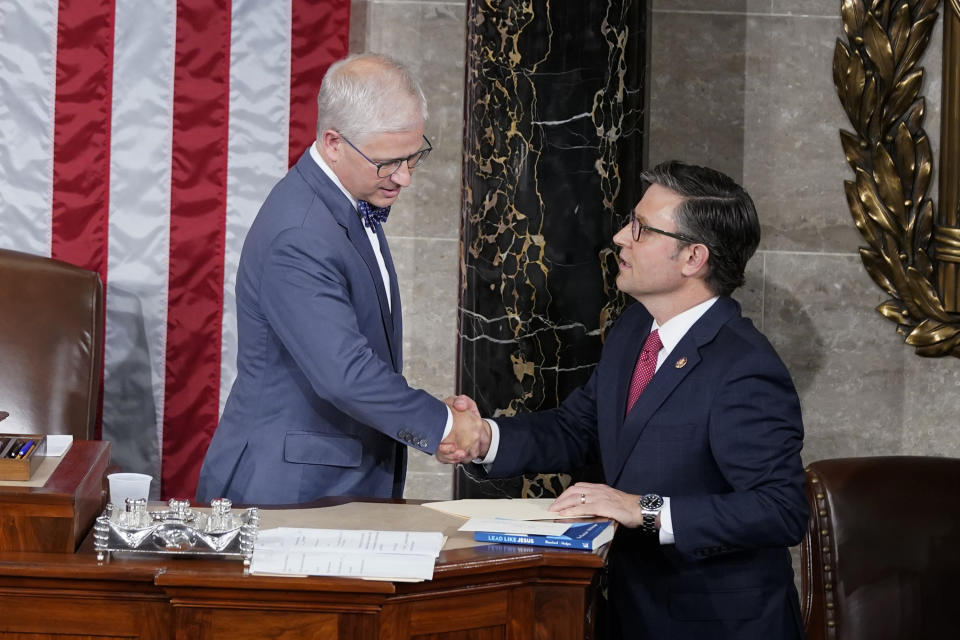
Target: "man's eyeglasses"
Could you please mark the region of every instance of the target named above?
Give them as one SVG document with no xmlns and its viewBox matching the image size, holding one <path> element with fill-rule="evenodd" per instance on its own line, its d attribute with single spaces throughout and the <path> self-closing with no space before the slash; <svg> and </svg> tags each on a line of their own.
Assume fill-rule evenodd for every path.
<svg viewBox="0 0 960 640">
<path fill-rule="evenodd" d="M 427 157 L 432 149 L 432 145 L 425 135 L 422 136 L 428 147 L 419 150 L 411 155 L 404 158 L 399 158 L 378 162 L 371 159 L 367 156 L 348 139 L 340 133 L 342 139 L 365 159 L 376 167 L 378 177 L 385 178 L 392 176 L 399 169 L 405 161 L 409 170 L 413 170 Z"/>
<path fill-rule="evenodd" d="M 645 224 L 638 219 L 636 215 L 631 214 L 631 227 L 633 240 L 638 241 L 643 233 L 647 231 L 656 233 L 670 237 L 691 244 L 699 244 L 699 241 L 683 234 L 665 231 Z"/>
</svg>

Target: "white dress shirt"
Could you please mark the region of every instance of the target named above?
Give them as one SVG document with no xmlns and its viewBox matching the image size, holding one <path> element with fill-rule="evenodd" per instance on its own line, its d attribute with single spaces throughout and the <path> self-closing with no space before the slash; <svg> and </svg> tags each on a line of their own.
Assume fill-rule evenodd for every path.
<svg viewBox="0 0 960 640">
<path fill-rule="evenodd" d="M 381 250 L 379 240 L 375 232 L 364 224 L 363 227 L 366 233 L 375 254 L 383 281 L 386 293 L 388 305 L 392 312 L 391 287 L 389 275 Z M 311 157 L 321 169 L 350 201 L 356 210 L 358 200 L 351 194 L 347 191 L 317 149 L 317 144 L 315 143 L 310 145 L 310 153 Z"/>
<path fill-rule="evenodd" d="M 386 293 L 389 308 L 392 310 L 391 287 L 389 275 L 381 250 L 379 240 L 375 232 L 366 225 L 362 225 L 370 242 L 372 248 L 376 257 Z M 317 146 L 318 142 L 310 145 L 310 153 L 311 157 L 326 175 L 350 201 L 356 210 L 357 204 L 357 198 L 347 191 L 319 152 Z M 443 434 L 444 439 L 449 435 L 453 425 L 453 413 L 447 406 L 447 418 Z"/>
</svg>

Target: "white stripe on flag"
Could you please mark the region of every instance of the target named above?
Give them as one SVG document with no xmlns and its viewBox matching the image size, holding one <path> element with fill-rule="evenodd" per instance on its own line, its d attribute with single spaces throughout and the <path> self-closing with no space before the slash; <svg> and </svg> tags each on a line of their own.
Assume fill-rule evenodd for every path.
<svg viewBox="0 0 960 640">
<path fill-rule="evenodd" d="M 297 136 L 297 157 L 312 137 L 304 91 L 315 91 L 324 59 L 345 48 L 349 3 L 342 0 L 237 0 L 216 6 L 163 0 L 123 0 L 96 4 L 98 18 L 84 22 L 84 3 L 53 0 L 0 0 L 0 246 L 45 256 L 59 250 L 61 258 L 106 272 L 106 304 L 102 436 L 113 443 L 113 462 L 128 470 L 147 472 L 182 491 L 190 483 L 163 475 L 164 425 L 202 435 L 210 431 L 218 391 L 220 412 L 236 373 L 235 281 L 243 239 L 265 196 L 290 165 L 290 135 Z M 223 121 L 221 95 L 199 96 L 218 110 L 209 122 L 189 110 L 191 82 L 185 96 L 174 96 L 175 80 L 182 82 L 177 64 L 178 6 L 185 7 L 179 20 L 211 14 L 226 28 L 224 9 L 230 10 L 229 128 L 225 177 L 221 142 L 204 151 L 216 165 L 207 173 L 204 188 L 222 202 L 213 182 L 226 179 L 226 210 L 213 208 L 207 217 L 190 217 L 190 184 L 172 184 L 182 167 L 173 165 L 175 110 L 208 135 Z M 190 318 L 191 301 L 182 296 L 213 293 L 189 282 L 194 269 L 203 282 L 214 282 L 210 254 L 188 248 L 194 224 L 220 250 L 218 230 L 225 223 L 224 303 L 220 340 L 198 374 L 176 347 L 198 329 L 176 321 Z M 102 135 L 110 136 L 109 193 L 97 192 L 95 202 L 108 201 L 109 212 L 70 197 L 84 194 L 83 176 L 101 178 L 100 164 L 84 174 L 86 158 L 106 160 Z M 220 352 L 220 386 L 211 383 L 198 400 L 205 415 L 193 423 L 189 398 L 177 409 L 181 392 L 174 382 L 189 383 L 191 374 L 212 382 Z M 90 132 L 69 115 L 89 103 L 76 101 L 77 86 L 102 99 L 108 83 L 112 81 L 109 132 L 96 117 L 108 106 L 101 100 L 89 115 Z M 199 452 L 176 449 L 179 440 L 168 431 L 167 472 Z M 188 66 L 194 52 L 219 62 L 216 51 L 205 51 L 203 40 L 192 40 L 179 59 Z M 111 17 L 113 29 L 112 79 L 95 67 L 106 57 Z M 219 89 L 207 78 L 186 78 L 214 93 Z M 203 298 L 197 306 L 208 312 L 220 302 Z M 202 31 L 187 23 L 179 33 L 184 38 Z M 54 168 L 72 180 L 71 184 L 54 183 Z M 85 154 L 84 135 L 91 135 L 95 153 Z M 225 52 L 224 31 L 219 31 L 214 46 Z M 91 75 L 96 86 L 86 86 L 75 73 Z M 292 74 L 310 81 L 290 88 Z M 58 31 L 63 41 L 64 58 L 58 62 Z M 171 273 L 184 291 L 170 290 Z M 68 82 L 58 88 L 58 68 Z M 302 59 L 291 62 L 292 45 Z M 58 113 L 65 119 L 55 131 L 55 119 Z M 178 212 L 171 230 L 171 209 Z"/>
<path fill-rule="evenodd" d="M 115 9 L 115 34 L 112 118 L 108 273 L 103 422 L 103 438 L 113 441 L 113 457 L 127 469 L 150 473 L 159 480 L 165 371 L 169 248 L 173 75 L 176 28 L 175 2 L 117 2 Z M 152 484 L 156 495 L 160 487 L 159 481 Z"/>
<path fill-rule="evenodd" d="M 0 246 L 21 251 L 49 256 L 52 242 L 52 191 L 56 48 L 58 6 L 56 2 L 24 2 L 17 0 L 2 0 L 0 4 Z"/>
<path fill-rule="evenodd" d="M 260 206 L 271 188 L 287 171 L 288 161 L 291 8 L 289 2 L 263 2 L 259 0 L 234 0 L 232 7 L 232 25 L 228 159 L 224 285 L 224 308 L 222 324 L 220 393 L 219 408 L 221 414 L 236 373 L 237 329 L 235 286 L 241 248 L 246 234 Z"/>
</svg>

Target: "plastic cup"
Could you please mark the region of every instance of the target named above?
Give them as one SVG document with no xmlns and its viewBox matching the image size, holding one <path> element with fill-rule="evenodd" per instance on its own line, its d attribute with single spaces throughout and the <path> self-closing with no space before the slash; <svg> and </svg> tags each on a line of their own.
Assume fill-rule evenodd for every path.
<svg viewBox="0 0 960 640">
<path fill-rule="evenodd" d="M 138 498 L 149 499 L 149 492 L 152 479 L 150 475 L 135 473 L 114 473 L 108 475 L 110 502 L 120 509 L 124 510 L 127 498 L 140 499 Z"/>
</svg>

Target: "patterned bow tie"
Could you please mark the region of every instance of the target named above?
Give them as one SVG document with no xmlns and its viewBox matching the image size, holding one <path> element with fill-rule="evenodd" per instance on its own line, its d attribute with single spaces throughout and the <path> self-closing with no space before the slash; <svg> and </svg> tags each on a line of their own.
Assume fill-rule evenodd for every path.
<svg viewBox="0 0 960 640">
<path fill-rule="evenodd" d="M 365 201 L 359 200 L 357 207 L 362 219 L 364 225 L 376 232 L 379 226 L 386 221 L 391 207 L 377 207 Z"/>
</svg>

